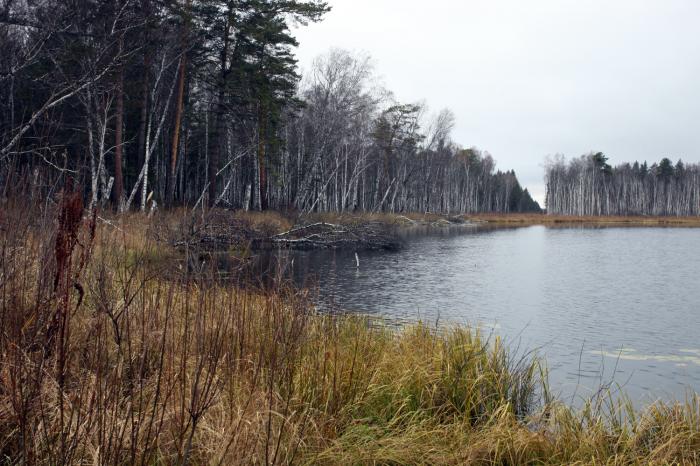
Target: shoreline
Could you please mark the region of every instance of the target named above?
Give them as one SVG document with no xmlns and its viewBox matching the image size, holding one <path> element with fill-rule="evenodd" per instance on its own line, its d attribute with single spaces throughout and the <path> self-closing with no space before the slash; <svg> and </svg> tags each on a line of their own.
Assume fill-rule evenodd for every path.
<svg viewBox="0 0 700 466">
<path fill-rule="evenodd" d="M 421 213 L 385 213 L 375 214 L 371 213 L 345 214 L 325 213 L 327 214 L 311 214 L 299 217 L 301 221 L 324 221 L 341 223 L 376 222 L 392 226 L 440 226 L 486 224 L 494 225 L 523 226 L 540 225 L 549 226 L 553 225 L 562 226 L 568 225 L 619 226 L 700 227 L 700 216 L 685 216 L 681 217 L 661 216 L 584 216 L 550 215 L 543 213 L 475 213 L 453 214 Z"/>
<path fill-rule="evenodd" d="M 539 225 L 550 226 L 555 225 L 559 226 L 574 225 L 606 226 L 653 227 L 700 227 L 700 217 L 675 217 L 653 216 L 573 216 L 538 214 L 486 214 L 471 214 L 467 218 L 492 224 L 507 225 L 520 225 L 524 226 Z"/>
<path fill-rule="evenodd" d="M 189 245 L 203 248 L 209 251 L 250 248 L 256 250 L 274 248 L 300 249 L 393 250 L 402 248 L 402 241 L 398 232 L 418 227 L 438 228 L 455 227 L 513 228 L 540 225 L 547 227 L 623 227 L 700 228 L 700 217 L 586 216 L 569 216 L 523 213 L 498 214 L 490 213 L 468 214 L 404 213 L 323 213 L 302 214 L 272 210 L 260 212 L 218 209 L 197 220 L 183 208 L 159 212 L 164 230 L 160 236 L 169 239 L 168 243 L 173 246 Z M 189 217 L 197 225 L 187 234 L 182 236 L 183 230 L 177 227 Z M 142 214 L 131 214 L 126 218 L 139 218 Z M 118 217 L 111 220 L 120 223 Z"/>
</svg>

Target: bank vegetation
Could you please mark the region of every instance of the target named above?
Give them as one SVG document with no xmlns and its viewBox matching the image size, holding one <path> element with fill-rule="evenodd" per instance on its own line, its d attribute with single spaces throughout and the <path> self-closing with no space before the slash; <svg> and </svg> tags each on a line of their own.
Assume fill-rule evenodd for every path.
<svg viewBox="0 0 700 466">
<path fill-rule="evenodd" d="M 172 249 L 158 239 L 159 218 L 134 213 L 110 220 L 83 208 L 79 193 L 65 191 L 58 205 L 33 209 L 4 203 L 0 213 L 0 459 L 7 464 L 643 464 L 696 464 L 700 455 L 700 399 L 691 395 L 685 403 L 657 403 L 640 412 L 602 392 L 575 410 L 552 398 L 547 387 L 545 365 L 536 355 L 515 351 L 497 337 L 467 328 L 440 327 L 421 323 L 398 329 L 366 317 L 315 312 L 309 292 L 278 284 L 265 288 L 246 288 L 230 277 L 223 281 L 209 262 L 185 261 L 182 254 L 200 255 L 201 251 Z"/>
</svg>

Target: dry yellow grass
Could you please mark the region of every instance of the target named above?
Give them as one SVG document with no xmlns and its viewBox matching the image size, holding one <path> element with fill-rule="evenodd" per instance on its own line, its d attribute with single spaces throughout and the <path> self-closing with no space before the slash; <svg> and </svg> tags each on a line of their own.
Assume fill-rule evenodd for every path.
<svg viewBox="0 0 700 466">
<path fill-rule="evenodd" d="M 415 224 L 438 224 L 459 221 L 485 222 L 495 226 L 524 226 L 535 225 L 556 226 L 579 225 L 602 226 L 631 226 L 690 227 L 700 227 L 700 217 L 642 216 L 571 216 L 528 213 L 515 213 L 507 214 L 487 213 L 448 215 L 433 213 L 414 213 L 397 214 L 387 213 L 334 213 L 312 214 L 303 217 L 291 218 L 286 218 L 285 228 L 295 222 L 324 222 L 342 224 L 353 224 L 371 222 L 377 222 L 389 225 L 408 226 Z M 262 219 L 279 214 L 249 212 L 244 214 L 249 218 L 256 219 Z"/>
<path fill-rule="evenodd" d="M 420 324 L 396 331 L 362 317 L 321 315 L 313 311 L 306 291 L 280 288 L 265 291 L 245 289 L 217 281 L 212 273 L 188 270 L 176 252 L 155 241 L 152 226 L 160 221 L 136 215 L 97 224 L 94 240 L 85 224 L 79 226 L 69 261 L 58 261 L 56 221 L 4 211 L 0 219 L 0 462 L 12 464 L 656 464 L 696 464 L 700 458 L 700 399 L 691 396 L 686 403 L 656 405 L 638 413 L 625 404 L 590 403 L 578 412 L 544 396 L 546 388 L 537 359 L 515 357 L 498 339 L 487 341 L 476 329 L 450 328 L 439 332 Z M 171 267 L 176 273 L 161 273 Z"/>
<path fill-rule="evenodd" d="M 491 224 L 516 225 L 547 225 L 554 226 L 577 225 L 626 226 L 663 226 L 686 227 L 700 227 L 700 217 L 678 217 L 656 216 L 571 216 L 536 214 L 519 214 L 479 214 L 467 215 L 466 218 L 474 220 L 487 222 Z"/>
</svg>

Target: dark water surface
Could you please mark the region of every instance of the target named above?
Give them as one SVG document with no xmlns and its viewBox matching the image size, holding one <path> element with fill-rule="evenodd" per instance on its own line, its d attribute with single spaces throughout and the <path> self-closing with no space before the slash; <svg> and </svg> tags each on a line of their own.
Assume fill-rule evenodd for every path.
<svg viewBox="0 0 700 466">
<path fill-rule="evenodd" d="M 398 252 L 360 252 L 358 269 L 354 251 L 331 251 L 275 252 L 273 263 L 287 264 L 295 282 L 301 285 L 318 285 L 321 304 L 331 302 L 341 309 L 379 315 L 403 322 L 417 321 L 478 325 L 486 332 L 500 335 L 522 350 L 535 348 L 548 362 L 552 389 L 562 397 L 587 396 L 598 387 L 614 380 L 636 401 L 648 402 L 658 398 L 683 400 L 690 390 L 700 391 L 700 229 L 647 228 L 549 228 L 538 226 L 528 228 L 489 230 L 465 227 L 416 231 L 407 236 L 407 248 Z"/>
</svg>

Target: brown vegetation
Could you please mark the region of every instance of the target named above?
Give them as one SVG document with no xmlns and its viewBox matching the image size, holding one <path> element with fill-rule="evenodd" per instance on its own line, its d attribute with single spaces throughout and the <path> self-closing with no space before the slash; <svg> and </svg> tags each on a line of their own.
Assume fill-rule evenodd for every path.
<svg viewBox="0 0 700 466">
<path fill-rule="evenodd" d="M 180 254 L 155 240 L 154 227 L 159 221 L 136 215 L 114 220 L 76 217 L 69 192 L 57 212 L 31 212 L 3 206 L 0 218 L 0 461 L 12 464 L 342 464 L 695 464 L 700 453 L 700 400 L 692 396 L 686 404 L 656 405 L 641 413 L 599 396 L 578 413 L 549 398 L 538 360 L 511 354 L 498 338 L 491 340 L 470 329 L 448 328 L 437 331 L 420 324 L 397 331 L 362 317 L 322 315 L 314 312 L 306 291 L 279 287 L 262 293 L 215 280 L 213 270 L 194 271 L 167 260 Z M 59 331 L 49 331 L 58 316 Z"/>
<path fill-rule="evenodd" d="M 577 216 L 534 214 L 477 214 L 466 217 L 473 220 L 487 222 L 491 224 L 526 225 L 580 225 L 603 226 L 662 226 L 685 227 L 700 227 L 700 217 L 696 216 L 679 217 L 667 216 Z"/>
</svg>

